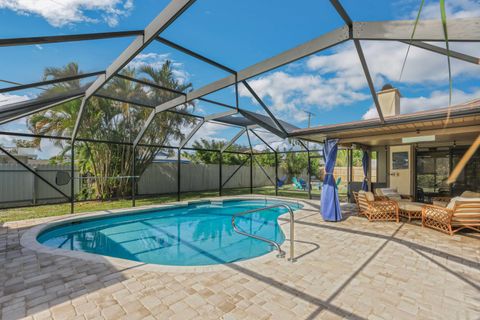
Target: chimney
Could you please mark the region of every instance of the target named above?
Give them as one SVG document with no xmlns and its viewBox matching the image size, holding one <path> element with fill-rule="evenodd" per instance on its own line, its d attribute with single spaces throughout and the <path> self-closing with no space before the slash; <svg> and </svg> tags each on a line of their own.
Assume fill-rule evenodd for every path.
<svg viewBox="0 0 480 320">
<path fill-rule="evenodd" d="M 381 91 L 377 93 L 379 104 L 384 117 L 395 116 L 400 114 L 400 99 L 401 95 L 398 89 L 394 88 L 391 84 L 387 84 L 383 86 Z"/>
</svg>

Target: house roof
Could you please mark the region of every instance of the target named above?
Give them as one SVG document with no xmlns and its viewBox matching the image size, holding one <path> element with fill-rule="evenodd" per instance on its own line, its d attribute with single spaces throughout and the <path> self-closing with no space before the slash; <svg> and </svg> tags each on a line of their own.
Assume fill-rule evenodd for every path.
<svg viewBox="0 0 480 320">
<path fill-rule="evenodd" d="M 302 138 L 314 141 L 324 141 L 325 139 L 336 138 L 340 139 L 345 143 L 352 143 L 356 141 L 368 144 L 378 144 L 382 141 L 394 141 L 403 136 L 431 133 L 436 134 L 462 134 L 466 138 L 469 133 L 476 133 L 480 132 L 480 98 L 472 101 L 450 107 L 393 116 L 385 118 L 385 123 L 382 124 L 378 118 L 374 119 L 369 119 L 333 125 L 321 126 L 305 129 L 299 129 L 291 132 L 291 136 Z"/>
</svg>

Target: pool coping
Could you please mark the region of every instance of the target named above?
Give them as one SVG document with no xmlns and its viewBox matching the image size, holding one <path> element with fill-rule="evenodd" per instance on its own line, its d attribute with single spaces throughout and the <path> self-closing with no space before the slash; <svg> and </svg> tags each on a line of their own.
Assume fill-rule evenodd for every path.
<svg viewBox="0 0 480 320">
<path fill-rule="evenodd" d="M 73 215 L 66 215 L 60 216 L 55 219 L 35 226 L 24 232 L 20 240 L 22 247 L 38 252 L 68 257 L 92 262 L 108 264 L 120 270 L 126 269 L 130 269 L 147 272 L 152 272 L 195 273 L 231 270 L 233 265 L 238 266 L 246 267 L 274 260 L 280 263 L 289 263 L 286 256 L 284 259 L 276 258 L 277 252 L 275 251 L 256 257 L 250 259 L 232 263 L 200 266 L 177 266 L 153 264 L 146 263 L 125 259 L 101 255 L 79 251 L 74 251 L 49 247 L 43 245 L 36 240 L 39 234 L 47 229 L 72 221 L 86 220 L 113 215 L 117 216 L 135 213 L 150 211 L 153 209 L 166 209 L 205 202 L 231 200 L 266 199 L 281 200 L 300 203 L 304 206 L 297 212 L 307 209 L 316 209 L 312 206 L 312 202 L 317 200 L 301 199 L 277 196 L 248 195 L 238 196 L 212 197 L 195 200 L 175 202 L 171 202 L 167 204 L 154 205 L 81 213 Z M 277 222 L 288 239 L 288 231 L 285 226 L 290 222 L 284 223 L 280 223 L 279 219 L 289 214 L 286 213 L 279 216 Z M 285 241 L 281 246 L 289 246 L 288 241 Z"/>
</svg>

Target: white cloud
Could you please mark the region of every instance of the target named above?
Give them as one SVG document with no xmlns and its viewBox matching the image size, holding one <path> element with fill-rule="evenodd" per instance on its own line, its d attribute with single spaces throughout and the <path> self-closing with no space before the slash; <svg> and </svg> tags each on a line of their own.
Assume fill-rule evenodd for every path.
<svg viewBox="0 0 480 320">
<path fill-rule="evenodd" d="M 9 147 L 14 146 L 14 138 L 10 136 L 6 136 L 2 135 L 0 137 L 0 146 L 2 146 Z"/>
<path fill-rule="evenodd" d="M 205 122 L 202 126 L 197 132 L 192 139 L 190 143 L 190 144 L 194 142 L 193 141 L 202 139 L 220 141 L 227 141 L 227 139 L 223 137 L 225 136 L 225 131 L 229 130 L 229 127 L 209 122 Z"/>
<path fill-rule="evenodd" d="M 71 24 L 83 22 L 97 23 L 102 21 L 113 27 L 118 24 L 120 17 L 128 15 L 133 8 L 133 0 L 0 0 L 0 8 L 12 10 L 20 14 L 28 15 L 32 14 L 41 16 L 49 22 L 52 26 L 59 27 Z M 93 11 L 100 11 L 101 19 L 89 17 L 87 14 Z"/>
<path fill-rule="evenodd" d="M 437 108 L 443 108 L 448 107 L 449 93 L 444 91 L 434 91 L 428 96 L 424 96 L 409 98 L 405 97 L 401 99 L 401 110 L 403 114 L 421 111 L 430 110 Z M 472 100 L 480 97 L 480 88 L 476 88 L 473 92 L 467 92 L 460 90 L 454 90 L 452 93 L 452 105 L 453 105 Z M 378 114 L 375 107 L 373 106 L 363 115 L 363 119 L 367 119 L 378 118 Z"/>
<path fill-rule="evenodd" d="M 127 66 L 133 68 L 139 68 L 145 66 L 150 66 L 155 68 L 159 68 L 168 60 L 169 56 L 169 54 L 148 53 L 139 53 L 132 61 L 131 60 Z"/>
<path fill-rule="evenodd" d="M 284 69 L 250 81 L 251 85 L 262 99 L 268 98 L 271 102 L 267 104 L 277 116 L 290 121 L 304 121 L 307 115 L 300 110 L 313 108 L 327 110 L 339 106 L 348 106 L 360 101 L 371 99 L 363 70 L 353 43 L 350 42 L 333 48 L 332 53 L 313 56 L 307 59 L 305 63 L 295 63 L 288 65 Z M 376 88 L 380 89 L 383 84 L 391 82 L 400 82 L 407 85 L 413 85 L 428 90 L 437 85 L 444 85 L 448 83 L 448 70 L 445 56 L 414 47 L 411 47 L 404 71 L 400 79 L 401 71 L 408 45 L 396 42 L 362 41 L 362 47 Z M 447 1 L 448 18 L 480 17 L 480 7 L 478 1 L 470 0 Z M 480 67 L 452 58 L 452 76 L 458 79 L 479 79 Z M 407 113 L 413 110 L 422 110 L 423 106 L 438 105 L 433 103 L 434 98 L 440 101 L 439 95 L 448 97 L 448 93 L 435 92 L 425 101 L 420 100 L 416 103 L 403 98 L 402 105 Z M 452 43 L 452 49 L 475 55 L 480 51 L 480 43 Z M 437 19 L 440 11 L 438 2 L 427 3 L 424 9 L 422 19 Z M 472 98 L 473 94 L 457 94 L 456 102 L 462 102 L 467 95 Z M 366 118 L 377 115 L 374 109 L 367 111 Z M 248 91 L 240 86 L 240 95 L 249 96 Z M 416 12 L 410 12 L 406 18 L 414 17 Z M 442 106 L 448 105 L 448 100 Z"/>
<path fill-rule="evenodd" d="M 170 58 L 170 54 L 168 53 L 163 54 L 153 53 L 139 53 L 126 67 L 134 68 L 138 69 L 145 66 L 149 66 L 158 69 L 160 69 L 167 60 L 171 61 L 172 72 L 176 80 L 181 84 L 188 82 L 191 76 L 184 68 L 183 64 L 174 60 Z"/>
<path fill-rule="evenodd" d="M 457 0 L 455 1 L 445 1 L 447 20 L 448 22 L 448 18 L 463 18 L 480 17 L 480 8 L 478 0 Z M 440 6 L 437 0 L 433 2 L 426 4 L 422 10 L 421 19 L 440 19 Z M 414 19 L 418 13 L 418 9 L 410 13 L 410 18 Z"/>
<path fill-rule="evenodd" d="M 396 42 L 364 41 L 362 45 L 369 69 L 377 87 L 387 82 L 392 81 L 399 81 L 402 67 L 408 45 Z M 359 89 L 366 86 L 365 77 L 353 43 L 338 47 L 334 54 L 314 56 L 307 61 L 307 67 L 314 71 L 334 74 L 339 78 L 344 79 L 352 89 Z M 441 83 L 449 79 L 445 56 L 415 47 L 411 47 L 401 79 L 402 83 L 410 84 Z M 452 77 L 478 77 L 479 67 L 452 58 Z M 480 44 L 466 44 L 470 50 L 480 51 Z M 456 50 L 462 50 L 462 45 L 456 44 Z"/>
<path fill-rule="evenodd" d="M 0 94 L 0 106 L 19 102 L 24 101 L 30 99 L 30 97 L 26 95 L 18 95 L 10 94 L 6 93 L 8 94 Z"/>
<path fill-rule="evenodd" d="M 250 84 L 262 99 L 268 98 L 271 102 L 269 106 L 275 114 L 281 118 L 299 122 L 306 120 L 307 114 L 300 111 L 309 108 L 328 110 L 338 106 L 348 106 L 360 101 L 371 99 L 369 94 L 365 94 L 368 87 L 365 76 L 353 44 L 349 43 L 338 47 L 330 55 L 319 55 L 309 58 L 305 63 L 305 67 L 316 74 L 307 74 L 302 72 L 295 74 L 279 71 L 270 74 L 250 81 Z M 407 45 L 401 43 L 368 41 L 362 44 L 371 75 L 374 79 L 376 89 L 386 83 L 398 81 L 406 51 Z M 420 86 L 429 86 L 442 85 L 448 83 L 448 73 L 445 57 L 419 48 L 412 47 L 401 79 L 401 83 Z M 468 63 L 452 59 L 452 74 L 454 78 L 471 79 L 479 78 L 479 67 Z M 456 44 L 454 49 L 462 51 L 462 46 L 469 50 L 480 52 L 480 44 Z M 240 90 L 240 95 L 250 97 L 248 91 L 241 85 Z M 369 110 L 365 117 L 377 116 L 375 110 Z M 402 107 L 410 108 L 406 106 L 407 100 L 403 98 Z M 463 101 L 461 93 L 457 102 Z M 298 70 L 302 70 L 301 66 L 297 66 Z M 448 105 L 448 100 L 443 105 Z"/>
<path fill-rule="evenodd" d="M 284 119 L 292 119 L 295 121 L 305 121 L 309 116 L 301 110 L 306 110 L 311 106 L 321 109 L 330 109 L 338 105 L 347 105 L 357 101 L 368 99 L 369 96 L 362 93 L 353 91 L 347 82 L 337 78 L 328 79 L 318 75 L 301 74 L 297 75 L 289 74 L 282 71 L 278 71 L 263 77 L 258 78 L 254 80 L 250 80 L 249 83 L 262 100 L 268 98 L 271 102 L 269 106 L 274 114 L 279 116 Z M 240 86 L 240 95 L 252 98 L 252 102 L 256 102 L 255 101 L 244 87 Z"/>
</svg>

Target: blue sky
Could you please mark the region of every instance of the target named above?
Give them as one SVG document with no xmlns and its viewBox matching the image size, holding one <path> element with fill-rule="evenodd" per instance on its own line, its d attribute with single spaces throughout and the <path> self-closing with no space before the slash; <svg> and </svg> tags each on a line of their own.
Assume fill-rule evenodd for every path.
<svg viewBox="0 0 480 320">
<path fill-rule="evenodd" d="M 241 69 L 319 36 L 344 24 L 327 0 L 275 1 L 239 1 L 199 0 L 161 35 L 236 70 Z M 307 115 L 304 111 L 313 112 L 312 125 L 332 124 L 374 117 L 373 103 L 362 71 L 352 43 L 346 43 L 248 80 L 276 116 L 300 127 L 306 127 Z M 43 0 L 39 1 L 15 0 L 0 0 L 1 38 L 143 29 L 169 2 L 163 0 Z M 446 57 L 412 48 L 401 80 L 400 71 L 407 45 L 391 42 L 361 42 L 378 91 L 384 83 L 391 83 L 402 92 L 402 111 L 408 112 L 448 106 L 448 78 Z M 34 46 L 0 47 L 0 79 L 26 83 L 41 80 L 44 67 L 61 66 L 76 60 L 84 72 L 104 70 L 134 38 L 124 38 Z M 133 61 L 131 65 L 161 65 L 167 58 L 175 62 L 177 76 L 197 88 L 226 76 L 224 72 L 154 41 Z M 362 21 L 413 19 L 420 2 L 416 0 L 341 0 L 353 20 Z M 452 60 L 454 87 L 453 103 L 458 103 L 480 97 L 480 66 Z M 448 17 L 480 17 L 480 5 L 477 0 L 447 0 Z M 196 136 L 229 137 L 235 135 L 235 130 L 209 125 Z M 0 96 L 0 104 L 34 97 L 39 90 L 29 90 Z M 260 108 L 244 88 L 240 88 L 240 106 L 246 109 L 261 112 Z M 427 1 L 422 19 L 437 19 L 439 15 L 438 1 Z M 480 45 L 471 43 L 453 43 L 453 49 L 480 56 Z M 233 87 L 208 96 L 224 102 L 234 103 Z M 218 108 L 204 104 L 198 104 L 196 112 L 200 114 L 219 112 Z M 25 130 L 24 121 L 18 121 L 13 124 L 1 126 L 0 130 Z"/>
</svg>

